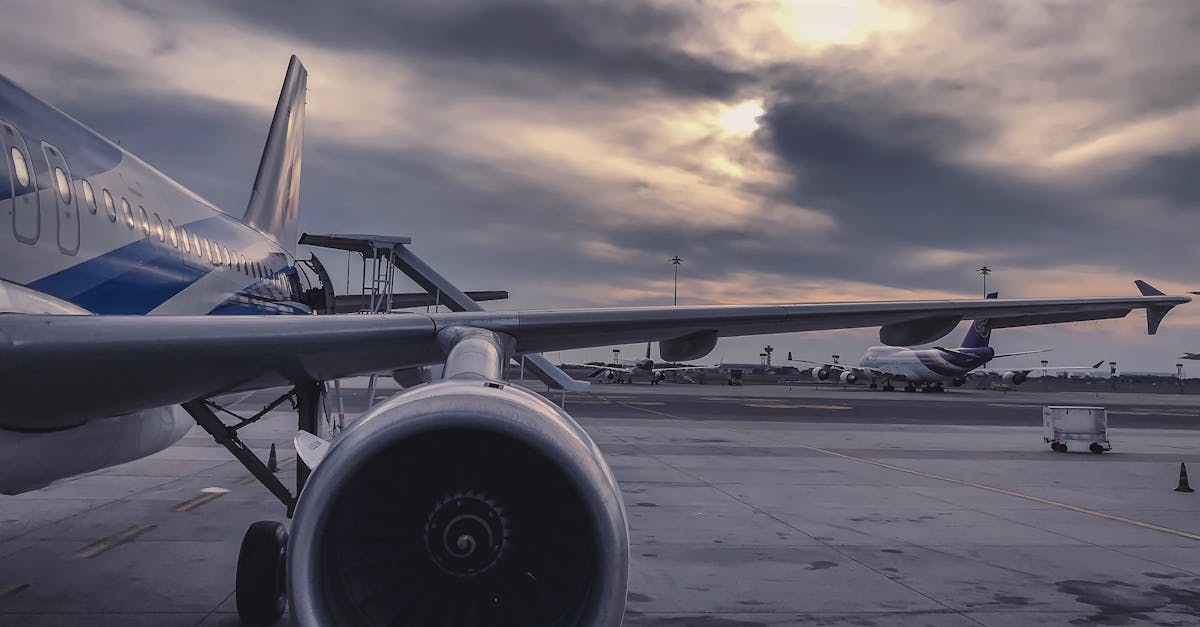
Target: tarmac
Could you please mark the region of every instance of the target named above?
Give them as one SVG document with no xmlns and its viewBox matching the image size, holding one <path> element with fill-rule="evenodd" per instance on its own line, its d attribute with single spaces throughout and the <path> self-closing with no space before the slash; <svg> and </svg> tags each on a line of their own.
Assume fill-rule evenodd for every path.
<svg viewBox="0 0 1200 627">
<path fill-rule="evenodd" d="M 1200 398 L 1189 395 L 1001 392 L 954 390 L 941 394 L 911 394 L 806 386 L 632 385 L 598 385 L 592 394 L 566 396 L 566 407 L 596 440 L 622 485 L 632 541 L 626 625 L 725 627 L 772 625 L 1200 625 L 1200 493 L 1175 493 L 1180 461 L 1200 472 Z M 237 552 L 245 528 L 254 520 L 284 519 L 283 507 L 205 433 L 196 428 L 177 445 L 153 457 L 62 482 L 25 495 L 0 498 L 0 625 L 238 625 L 232 593 Z M 1053 453 L 1042 440 L 1040 407 L 1051 404 L 1107 406 L 1113 451 L 1098 456 L 1076 446 L 1070 453 Z M 282 481 L 294 484 L 293 415 L 278 411 L 242 431 L 244 439 L 265 457 L 271 443 L 278 445 Z M 343 398 L 351 415 L 367 403 L 362 381 L 353 381 Z M 270 399 L 260 392 L 237 404 L 252 413 Z M 376 396 L 395 392 L 387 385 Z"/>
</svg>

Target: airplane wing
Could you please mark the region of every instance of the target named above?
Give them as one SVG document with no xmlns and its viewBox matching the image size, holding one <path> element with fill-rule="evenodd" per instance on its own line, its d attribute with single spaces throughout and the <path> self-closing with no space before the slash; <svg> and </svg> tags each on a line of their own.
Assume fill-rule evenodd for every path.
<svg viewBox="0 0 1200 627">
<path fill-rule="evenodd" d="M 865 374 L 877 376 L 896 376 L 896 373 L 883 369 L 871 367 L 866 367 L 858 365 L 838 364 L 790 358 L 790 352 L 788 361 L 810 364 L 823 367 L 832 370 L 842 370 L 851 371 L 860 374 Z"/>
<path fill-rule="evenodd" d="M 683 366 L 685 367 L 680 367 L 654 368 L 653 371 L 657 373 L 662 372 L 680 371 L 695 370 L 704 368 L 706 366 Z"/>
<path fill-rule="evenodd" d="M 479 328 L 510 338 L 513 355 L 651 341 L 688 348 L 701 355 L 709 351 L 719 337 L 877 326 L 883 341 L 898 344 L 931 341 L 948 333 L 962 319 L 991 318 L 1015 326 L 1123 317 L 1136 308 L 1147 309 L 1152 333 L 1167 310 L 1191 299 L 1179 296 L 1153 295 L 1123 298 L 903 301 L 726 306 L 653 307 L 499 312 L 476 311 L 380 315 L 272 316 L 147 316 L 0 314 L 0 393 L 4 394 L 7 424 L 15 428 L 41 429 L 68 426 L 98 416 L 114 415 L 228 393 L 444 362 L 447 348 L 438 337 L 452 328 Z"/>
<path fill-rule="evenodd" d="M 1041 350 L 1036 350 L 1016 352 L 1011 353 L 999 354 L 994 355 L 993 359 L 997 358 L 1006 357 L 1035 354 L 1043 353 L 1052 351 L 1052 349 L 1039 349 Z"/>
<path fill-rule="evenodd" d="M 564 363 L 560 365 L 566 366 L 583 367 L 592 368 L 598 370 L 604 370 L 628 374 L 632 372 L 629 368 L 604 365 L 600 365 L 576 363 Z"/>
<path fill-rule="evenodd" d="M 1044 370 L 1049 373 L 1053 372 L 1073 370 L 1095 370 L 1100 368 L 1104 364 L 1104 359 L 1093 365 L 1087 366 L 1052 366 L 1048 365 L 1044 367 L 1040 365 L 1031 367 L 1012 367 L 997 369 L 979 369 L 973 370 L 970 374 L 990 375 L 1001 374 L 1008 372 L 1019 372 L 1028 373 L 1040 370 Z"/>
</svg>

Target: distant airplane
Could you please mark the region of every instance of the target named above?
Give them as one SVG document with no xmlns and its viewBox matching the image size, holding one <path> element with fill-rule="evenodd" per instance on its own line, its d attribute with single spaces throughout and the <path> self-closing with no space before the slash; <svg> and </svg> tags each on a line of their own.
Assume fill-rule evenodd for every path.
<svg viewBox="0 0 1200 627">
<path fill-rule="evenodd" d="M 842 383 L 851 384 L 865 378 L 869 380 L 871 388 L 876 388 L 880 379 L 883 391 L 894 391 L 894 381 L 905 382 L 904 391 L 943 392 L 946 382 L 956 387 L 965 384 L 969 376 L 998 374 L 1005 383 L 1015 385 L 1023 384 L 1030 372 L 1043 367 L 1011 368 L 997 370 L 980 368 L 993 359 L 1046 352 L 1050 349 L 998 354 L 990 346 L 991 328 L 989 319 L 975 320 L 959 347 L 953 349 L 937 347 L 927 349 L 887 346 L 869 347 L 857 366 L 842 365 L 835 362 L 817 362 L 793 359 L 789 351 L 788 361 L 814 364 L 811 373 L 814 379 L 825 380 L 837 377 Z M 1103 365 L 1103 360 L 1091 366 L 1063 366 L 1044 369 L 1057 371 L 1074 370 L 1093 370 Z M 987 299 L 997 299 L 998 293 L 987 294 Z"/>
<path fill-rule="evenodd" d="M 1200 360 L 1200 353 L 1195 353 L 1185 352 L 1185 354 L 1178 359 L 1196 360 Z"/>
<path fill-rule="evenodd" d="M 651 343 L 647 343 L 645 357 L 635 360 L 624 360 L 617 364 L 608 365 L 588 364 L 563 364 L 570 366 L 591 367 L 597 370 L 588 377 L 595 376 L 600 371 L 605 371 L 617 377 L 617 382 L 631 382 L 636 377 L 648 377 L 651 384 L 657 384 L 666 379 L 666 373 L 701 369 L 704 366 L 657 367 L 651 356 Z"/>
<path fill-rule="evenodd" d="M 988 318 L 1010 327 L 1120 317 L 1145 308 L 1151 335 L 1168 310 L 1191 299 L 1157 294 L 1138 297 L 816 303 L 739 306 L 628 307 L 489 312 L 399 248 L 390 261 L 455 311 L 368 315 L 316 313 L 338 309 L 331 282 L 296 257 L 301 158 L 307 72 L 294 56 L 289 65 L 244 216 L 228 214 L 92 130 L 0 76 L 0 259 L 0 493 L 19 493 L 70 476 L 134 460 L 167 448 L 198 423 L 288 508 L 292 530 L 273 520 L 253 523 L 242 540 L 235 586 L 236 610 L 247 623 L 276 621 L 289 605 L 294 624 L 620 625 L 626 601 L 630 541 L 620 488 L 596 444 L 560 406 L 503 379 L 504 364 L 514 356 L 628 343 L 657 342 L 664 360 L 698 360 L 713 351 L 719 337 L 876 326 L 885 345 L 935 342 L 963 319 Z M 373 407 L 330 442 L 319 436 L 324 381 L 382 371 L 432 375 L 439 375 Z M 237 434 L 278 406 L 297 409 L 297 483 L 294 495 Z M 288 390 L 258 414 L 223 423 L 219 395 L 279 387 Z M 356 177 L 342 181 L 350 195 Z"/>
</svg>

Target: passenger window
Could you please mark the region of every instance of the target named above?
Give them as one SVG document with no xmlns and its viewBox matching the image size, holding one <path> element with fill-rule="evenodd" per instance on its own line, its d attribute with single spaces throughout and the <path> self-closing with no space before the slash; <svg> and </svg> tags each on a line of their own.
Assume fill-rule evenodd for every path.
<svg viewBox="0 0 1200 627">
<path fill-rule="evenodd" d="M 140 224 L 144 235 L 150 235 L 151 230 L 147 212 L 144 207 L 139 205 L 138 210 Z"/>
<path fill-rule="evenodd" d="M 164 242 L 166 238 L 164 226 L 162 221 L 159 215 L 156 212 L 153 217 L 154 219 L 153 230 L 160 242 Z"/>
<path fill-rule="evenodd" d="M 232 266 L 233 260 L 227 247 L 222 247 L 222 251 L 224 263 L 228 266 Z"/>
<path fill-rule="evenodd" d="M 210 262 L 214 261 L 210 244 L 208 240 L 202 238 L 200 241 L 202 242 L 204 253 L 203 257 L 207 257 Z"/>
<path fill-rule="evenodd" d="M 183 248 L 186 253 L 191 253 L 192 249 L 191 243 L 189 238 L 189 234 L 187 233 L 185 228 L 181 226 L 179 229 L 180 237 Z"/>
<path fill-rule="evenodd" d="M 28 187 L 30 184 L 30 176 L 27 162 L 22 152 L 14 146 L 10 151 L 14 169 L 17 181 L 21 187 Z"/>
<path fill-rule="evenodd" d="M 64 204 L 71 202 L 71 190 L 70 183 L 66 174 L 61 167 L 54 167 L 54 174 L 58 192 Z"/>
<path fill-rule="evenodd" d="M 122 212 L 127 226 L 131 229 L 135 228 L 135 221 L 131 205 L 126 198 L 122 197 L 121 202 Z"/>
<path fill-rule="evenodd" d="M 116 222 L 118 217 L 113 198 L 109 191 L 106 189 L 102 189 L 102 195 L 107 214 L 111 222 Z"/>
<path fill-rule="evenodd" d="M 94 190 L 90 182 L 85 179 L 81 179 L 80 184 L 85 202 L 90 212 L 94 215 L 97 211 L 97 204 Z"/>
<path fill-rule="evenodd" d="M 170 240 L 173 247 L 178 248 L 180 243 L 179 238 L 176 228 L 172 220 L 167 220 L 167 232 Z"/>
<path fill-rule="evenodd" d="M 193 232 L 192 237 L 193 246 L 198 257 L 202 258 L 205 256 L 201 246 L 201 239 Z"/>
<path fill-rule="evenodd" d="M 239 255 L 239 269 L 246 274 L 249 275 L 249 269 L 246 258 L 243 255 Z"/>
</svg>

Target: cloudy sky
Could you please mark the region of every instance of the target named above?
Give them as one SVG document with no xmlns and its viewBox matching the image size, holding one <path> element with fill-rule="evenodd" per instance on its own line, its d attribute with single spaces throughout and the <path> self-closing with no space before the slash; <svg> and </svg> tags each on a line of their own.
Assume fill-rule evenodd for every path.
<svg viewBox="0 0 1200 627">
<path fill-rule="evenodd" d="M 979 296 L 981 264 L 995 269 L 988 285 L 1011 297 L 1126 295 L 1141 277 L 1172 293 L 1200 288 L 1200 38 L 1200 4 L 1191 0 L 1034 2 L 836 0 L 603 2 L 495 2 L 456 0 L 425 4 L 382 1 L 6 1 L 0 23 L 0 72 L 105 134 L 236 216 L 245 205 L 288 57 L 296 53 L 310 70 L 300 228 L 312 232 L 374 232 L 412 235 L 417 252 L 466 289 L 509 289 L 513 297 L 503 308 L 671 303 L 672 254 L 686 259 L 680 273 L 680 303 L 749 303 Z M 994 344 L 1004 350 L 1050 347 L 1052 365 L 1116 359 L 1125 370 L 1171 371 L 1181 349 L 1200 350 L 1200 304 L 1172 312 L 1157 338 L 1144 336 L 1144 318 L 998 332 Z M 856 355 L 877 339 L 874 329 L 721 341 L 711 360 L 755 361 L 764 342 L 805 356 Z M 343 278 L 345 259 L 326 253 L 326 262 Z M 610 353 L 599 348 L 563 358 L 601 358 Z"/>
</svg>

